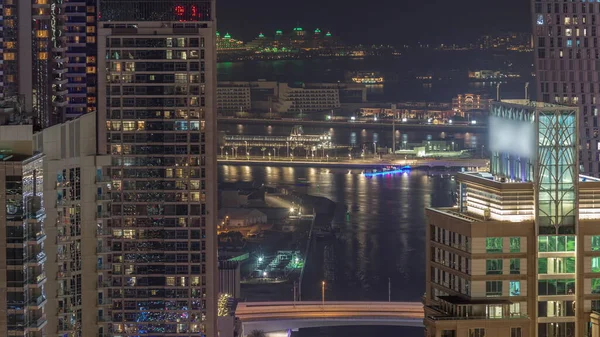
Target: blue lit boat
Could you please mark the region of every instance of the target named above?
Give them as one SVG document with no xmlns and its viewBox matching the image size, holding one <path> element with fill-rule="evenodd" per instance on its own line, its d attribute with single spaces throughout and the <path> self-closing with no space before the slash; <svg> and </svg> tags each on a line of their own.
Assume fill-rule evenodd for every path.
<svg viewBox="0 0 600 337">
<path fill-rule="evenodd" d="M 367 177 L 368 177 L 394 174 L 408 172 L 412 169 L 407 165 L 402 167 L 388 166 L 378 169 L 374 169 L 370 171 L 366 171 L 362 174 Z"/>
</svg>

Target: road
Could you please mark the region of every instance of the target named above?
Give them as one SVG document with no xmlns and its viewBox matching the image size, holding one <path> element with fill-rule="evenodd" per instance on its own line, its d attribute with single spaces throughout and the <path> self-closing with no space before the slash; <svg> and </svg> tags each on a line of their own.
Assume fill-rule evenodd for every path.
<svg viewBox="0 0 600 337">
<path fill-rule="evenodd" d="M 323 302 L 311 302 L 264 302 L 239 302 L 236 311 L 236 315 L 241 321 L 245 322 L 257 320 L 259 321 L 277 319 L 297 319 L 346 318 L 353 317 L 404 318 L 423 319 L 424 312 L 422 302 L 331 302 L 325 301 L 323 305 Z"/>
<path fill-rule="evenodd" d="M 323 121 L 292 119 L 269 119 L 247 118 L 226 118 L 222 117 L 218 119 L 218 124 L 258 124 L 287 125 L 291 126 L 298 125 L 320 127 L 336 127 L 359 128 L 378 128 L 387 127 L 392 128 L 392 122 L 387 120 L 375 122 L 355 121 Z M 409 130 L 420 130 L 424 131 L 429 130 L 455 132 L 486 132 L 488 127 L 483 124 L 430 124 L 406 123 L 396 122 L 395 127 L 398 131 Z"/>
</svg>

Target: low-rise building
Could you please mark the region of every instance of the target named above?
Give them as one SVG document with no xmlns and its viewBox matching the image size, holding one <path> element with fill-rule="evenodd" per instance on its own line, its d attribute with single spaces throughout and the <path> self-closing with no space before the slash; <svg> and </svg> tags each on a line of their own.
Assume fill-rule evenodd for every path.
<svg viewBox="0 0 600 337">
<path fill-rule="evenodd" d="M 219 211 L 219 218 L 224 228 L 246 227 L 259 224 L 263 224 L 267 223 L 267 216 L 261 212 L 256 209 L 248 208 L 221 208 Z"/>
</svg>

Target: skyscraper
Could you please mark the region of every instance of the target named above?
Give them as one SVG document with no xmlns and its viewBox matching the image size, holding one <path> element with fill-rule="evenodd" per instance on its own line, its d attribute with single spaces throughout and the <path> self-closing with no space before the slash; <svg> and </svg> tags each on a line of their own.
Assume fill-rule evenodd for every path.
<svg viewBox="0 0 600 337">
<path fill-rule="evenodd" d="M 68 102 L 61 122 L 71 119 L 86 113 L 96 111 L 97 97 L 97 43 L 96 39 L 97 31 L 97 0 L 62 0 L 64 8 L 64 28 L 63 32 L 66 45 L 65 54 L 68 60 L 66 64 L 68 71 L 66 75 L 68 82 L 67 86 L 68 90 L 67 97 Z"/>
<path fill-rule="evenodd" d="M 111 154 L 113 158 L 110 171 L 112 204 L 110 209 L 97 209 L 111 214 L 111 236 L 99 250 L 103 255 L 103 262 L 112 264 L 111 271 L 102 275 L 102 284 L 108 287 L 108 296 L 112 299 L 111 320 L 102 329 L 117 336 L 196 336 L 201 333 L 216 337 L 217 264 L 216 259 L 216 123 L 215 103 L 216 87 L 215 6 L 212 0 L 144 0 L 136 1 L 104 0 L 100 2 L 98 36 L 98 89 L 99 151 Z"/>
<path fill-rule="evenodd" d="M 579 121 L 579 147 L 582 172 L 596 176 L 600 175 L 600 140 L 598 123 L 600 104 L 600 66 L 597 61 L 600 57 L 600 50 L 597 37 L 600 20 L 600 3 L 589 1 L 575 1 L 532 0 L 532 16 L 538 101 L 573 105 L 579 107 L 581 117 Z"/>
<path fill-rule="evenodd" d="M 44 127 L 56 122 L 66 104 L 66 86 L 64 50 L 64 43 L 62 29 L 63 0 L 44 1 L 24 0 L 5 0 L 0 3 L 3 16 L 0 33 L 2 43 L 1 52 L 2 63 L 0 67 L 3 73 L 0 94 L 0 100 L 18 102 L 23 111 L 35 117 L 38 125 Z"/>
<path fill-rule="evenodd" d="M 425 324 L 428 337 L 495 336 L 520 337 L 565 337 L 588 336 L 592 313 L 600 309 L 600 233 L 600 213 L 595 205 L 600 201 L 600 179 L 579 174 L 577 155 L 577 107 L 523 101 L 492 102 L 490 117 L 491 172 L 487 173 L 461 173 L 456 176 L 459 187 L 457 207 L 427 209 Z"/>
<path fill-rule="evenodd" d="M 47 324 L 45 311 L 47 296 L 44 286 L 48 278 L 44 267 L 48 258 L 43 247 L 46 240 L 45 223 L 45 211 L 43 201 L 43 163 L 44 159 L 42 154 L 33 154 L 32 125 L 4 125 L 5 121 L 0 115 L 0 233 L 0 290 L 0 335 L 5 336 L 36 337 L 46 336 L 45 331 Z"/>
</svg>

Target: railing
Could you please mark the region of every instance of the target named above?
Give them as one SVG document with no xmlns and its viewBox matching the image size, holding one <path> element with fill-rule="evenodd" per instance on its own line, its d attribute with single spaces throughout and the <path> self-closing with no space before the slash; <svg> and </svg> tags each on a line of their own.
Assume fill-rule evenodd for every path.
<svg viewBox="0 0 600 337">
<path fill-rule="evenodd" d="M 479 320 L 502 319 L 527 319 L 530 317 L 525 314 L 513 314 L 509 316 L 493 317 L 495 316 L 468 316 L 464 317 L 460 316 L 427 316 L 427 318 L 433 320 L 437 321 L 448 320 Z"/>
<path fill-rule="evenodd" d="M 96 201 L 111 201 L 112 199 L 110 194 L 97 194 L 96 197 Z"/>
<path fill-rule="evenodd" d="M 112 251 L 111 247 L 101 246 L 103 247 L 97 247 L 96 251 L 98 252 L 96 253 L 108 253 Z"/>
<path fill-rule="evenodd" d="M 96 234 L 98 236 L 112 236 L 112 231 L 109 229 L 98 228 Z"/>
<path fill-rule="evenodd" d="M 38 296 L 38 297 L 33 299 L 29 301 L 29 305 L 34 306 L 38 306 L 42 304 L 46 299 L 46 297 L 42 296 Z"/>
<path fill-rule="evenodd" d="M 111 218 L 111 214 L 108 212 L 97 212 L 97 218 L 100 219 L 107 219 Z"/>
<path fill-rule="evenodd" d="M 41 252 L 31 257 L 25 262 L 32 263 L 39 263 L 45 260 L 47 256 L 46 255 L 44 252 Z"/>
<path fill-rule="evenodd" d="M 46 279 L 46 275 L 45 272 L 42 272 L 42 273 L 35 277 L 32 277 L 28 279 L 27 283 L 30 284 L 38 284 Z"/>
<path fill-rule="evenodd" d="M 96 176 L 96 183 L 103 183 L 112 182 L 112 178 L 108 176 Z"/>
<path fill-rule="evenodd" d="M 46 316 L 44 315 L 38 319 L 29 323 L 28 326 L 28 327 L 33 328 L 37 328 L 44 324 L 46 321 Z"/>
</svg>

